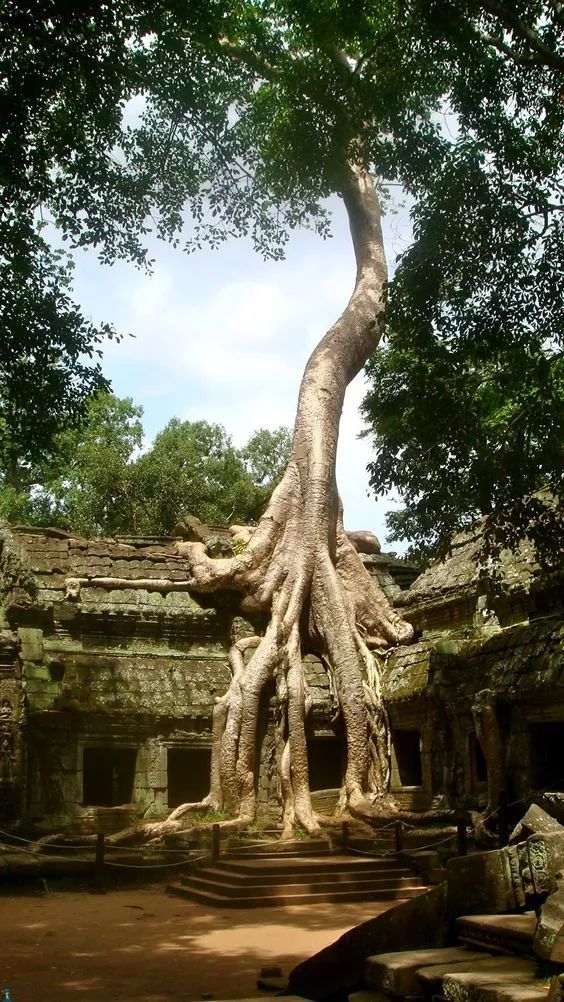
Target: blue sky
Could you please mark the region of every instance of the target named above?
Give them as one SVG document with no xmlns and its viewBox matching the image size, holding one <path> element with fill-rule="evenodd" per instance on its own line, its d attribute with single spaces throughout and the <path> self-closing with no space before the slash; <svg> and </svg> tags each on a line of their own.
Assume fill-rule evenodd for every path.
<svg viewBox="0 0 564 1002">
<path fill-rule="evenodd" d="M 155 264 L 150 276 L 125 263 L 102 267 L 92 252 L 76 254 L 75 293 L 86 315 L 96 322 L 106 321 L 135 336 L 116 344 L 108 343 L 102 365 L 118 396 L 129 396 L 144 408 L 144 425 L 148 442 L 173 416 L 185 420 L 203 419 L 224 424 L 238 446 L 243 444 L 254 430 L 293 424 L 299 381 L 309 353 L 344 307 L 353 288 L 354 262 L 345 214 L 337 198 L 331 205 L 333 212 L 333 239 L 325 241 L 303 230 L 292 235 L 284 262 L 264 262 L 244 240 L 229 242 L 216 252 L 208 249 L 189 255 L 157 241 L 149 248 Z M 370 528 L 384 541 L 384 516 L 394 499 L 376 501 L 369 493 L 366 466 L 373 454 L 368 440 L 358 440 L 362 425 L 358 407 L 364 393 L 361 376 L 348 389 L 341 425 L 337 470 L 347 529 Z M 406 246 L 410 231 L 406 210 L 384 217 L 385 239 L 389 265 Z"/>
</svg>

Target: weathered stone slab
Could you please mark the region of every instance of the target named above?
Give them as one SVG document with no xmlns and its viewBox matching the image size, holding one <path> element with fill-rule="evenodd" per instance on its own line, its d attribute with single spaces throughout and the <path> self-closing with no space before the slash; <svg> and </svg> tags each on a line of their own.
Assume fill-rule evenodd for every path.
<svg viewBox="0 0 564 1002">
<path fill-rule="evenodd" d="M 547 997 L 547 1002 L 561 1002 L 564 998 L 564 974 L 558 974 L 553 976 L 551 980 Z"/>
<path fill-rule="evenodd" d="M 445 998 L 453 1002 L 501 1002 L 502 997 L 507 1002 L 511 999 L 525 1001 L 536 1002 L 547 995 L 549 986 L 536 978 L 537 966 L 535 962 L 513 957 L 490 958 L 477 966 L 473 972 L 446 974 L 443 980 L 443 991 Z"/>
<path fill-rule="evenodd" d="M 354 992 L 348 995 L 348 1002 L 390 1002 L 390 996 L 383 992 L 375 990 L 361 990 L 363 991 Z"/>
<path fill-rule="evenodd" d="M 465 960 L 469 954 L 464 948 L 458 947 L 433 949 L 411 950 L 376 955 L 367 958 L 365 968 L 365 980 L 367 985 L 372 988 L 403 996 L 417 993 L 420 988 L 417 973 L 421 968 L 441 964 L 454 964 Z"/>
<path fill-rule="evenodd" d="M 523 817 L 518 823 L 511 834 L 509 841 L 511 843 L 515 843 L 523 841 L 533 834 L 540 834 L 559 833 L 564 835 L 564 827 L 541 807 L 536 804 L 532 804 Z"/>
<path fill-rule="evenodd" d="M 450 859 L 447 866 L 447 875 L 449 902 L 454 915 L 488 913 L 506 913 L 516 909 L 518 905 L 509 867 L 509 860 L 504 850 L 495 850 Z"/>
<path fill-rule="evenodd" d="M 438 990 L 443 979 L 448 973 L 458 973 L 471 972 L 479 968 L 480 964 L 486 960 L 493 959 L 490 954 L 479 951 L 473 951 L 469 949 L 465 951 L 467 955 L 465 959 L 457 963 L 443 963 L 421 968 L 417 972 L 417 979 L 422 984 L 425 994 L 428 994 Z"/>
<path fill-rule="evenodd" d="M 538 919 L 537 929 L 534 941 L 534 950 L 536 954 L 544 959 L 557 963 L 564 963 L 564 884 L 562 884 L 555 893 L 549 896 L 541 907 Z"/>
<path fill-rule="evenodd" d="M 537 920 L 534 911 L 521 914 L 495 915 L 476 915 L 462 916 L 457 919 L 456 925 L 459 941 L 478 948 L 509 953 L 531 953 Z"/>
<path fill-rule="evenodd" d="M 22 659 L 26 661 L 37 662 L 41 662 L 43 658 L 43 633 L 40 629 L 24 628 L 20 627 L 18 633 L 21 646 L 21 651 Z"/>
</svg>

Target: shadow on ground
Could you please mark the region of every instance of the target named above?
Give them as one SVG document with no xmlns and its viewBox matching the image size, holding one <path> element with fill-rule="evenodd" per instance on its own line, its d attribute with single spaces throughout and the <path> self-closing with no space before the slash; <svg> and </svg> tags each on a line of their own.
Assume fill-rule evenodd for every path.
<svg viewBox="0 0 564 1002">
<path fill-rule="evenodd" d="M 191 1002 L 209 994 L 215 999 L 260 996 L 255 984 L 262 965 L 279 964 L 285 975 L 299 962 L 331 943 L 347 929 L 385 910 L 393 903 L 377 902 L 254 909 L 214 909 L 167 895 L 164 887 L 112 891 L 102 896 L 68 889 L 22 895 L 3 895 L 0 899 L 0 987 L 11 986 L 15 1002 L 56 1002 L 72 999 L 153 1002 Z"/>
</svg>

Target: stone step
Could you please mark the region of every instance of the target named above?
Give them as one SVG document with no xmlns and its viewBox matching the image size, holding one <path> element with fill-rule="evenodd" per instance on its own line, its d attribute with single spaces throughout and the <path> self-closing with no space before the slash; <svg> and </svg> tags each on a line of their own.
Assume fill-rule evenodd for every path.
<svg viewBox="0 0 564 1002">
<path fill-rule="evenodd" d="M 348 1002 L 390 1002 L 390 996 L 383 992 L 365 989 L 348 994 Z"/>
<path fill-rule="evenodd" d="M 302 894 L 319 893 L 330 894 L 334 892 L 339 894 L 357 891 L 366 894 L 367 898 L 384 890 L 397 892 L 414 889 L 421 889 L 419 879 L 412 875 L 394 878 L 378 877 L 374 878 L 351 876 L 347 881 L 337 882 L 328 875 L 328 879 L 323 881 L 316 880 L 310 881 L 299 880 L 245 884 L 229 882 L 205 872 L 201 875 L 193 875 L 179 879 L 181 885 L 189 890 L 204 890 L 230 897 L 268 897 L 278 894 L 297 893 Z"/>
<path fill-rule="evenodd" d="M 221 855 L 221 859 L 236 860 L 254 860 L 258 859 L 277 860 L 301 860 L 307 857 L 311 857 L 318 858 L 321 854 L 319 849 L 306 850 L 302 853 L 296 852 L 281 852 L 271 853 L 263 852 L 255 853 L 250 851 L 246 852 L 241 849 L 240 851 L 230 850 Z M 333 854 L 329 852 L 325 855 L 329 857 Z"/>
<path fill-rule="evenodd" d="M 504 955 L 495 957 L 487 953 L 468 950 L 468 955 L 465 961 L 454 964 L 443 964 L 422 968 L 416 974 L 422 988 L 422 995 L 440 995 L 445 977 L 451 974 L 498 971 L 507 970 L 508 960 Z"/>
<path fill-rule="evenodd" d="M 289 995 L 284 996 L 284 1002 L 310 1002 L 312 1001 L 301 996 Z M 264 994 L 257 997 L 249 997 L 238 999 L 238 1002 L 264 1002 L 265 996 Z M 232 1000 L 219 999 L 214 1002 L 232 1002 Z"/>
<path fill-rule="evenodd" d="M 549 983 L 541 976 L 536 962 L 517 957 L 499 957 L 480 963 L 473 972 L 452 973 L 446 974 L 443 979 L 443 996 L 450 1002 L 542 1002 L 548 995 Z"/>
<path fill-rule="evenodd" d="M 335 888 L 329 892 L 281 893 L 247 897 L 239 896 L 229 896 L 199 889 L 186 887 L 180 884 L 174 884 L 167 887 L 169 893 L 208 905 L 222 907 L 247 908 L 258 907 L 262 908 L 306 904 L 326 904 L 343 902 L 384 900 L 403 901 L 426 891 L 427 887 L 423 885 L 400 889 L 393 887 L 382 887 L 377 890 L 358 889 L 354 890 L 340 890 Z"/>
<path fill-rule="evenodd" d="M 468 961 L 469 951 L 462 947 L 447 947 L 409 950 L 378 954 L 367 958 L 365 964 L 365 982 L 369 988 L 404 997 L 410 995 L 421 995 L 422 991 L 418 975 L 421 970 L 428 967 L 451 965 Z M 484 956 L 473 951 L 472 956 Z"/>
<path fill-rule="evenodd" d="M 461 916 L 456 921 L 456 929 L 459 942 L 468 946 L 477 947 L 499 953 L 516 954 L 527 956 L 533 956 L 533 941 L 537 923 L 535 912 L 526 912 L 521 914 L 475 915 Z"/>
<path fill-rule="evenodd" d="M 351 836 L 347 841 L 347 845 L 358 851 L 364 851 L 368 852 L 375 851 L 375 846 L 379 848 L 383 847 L 386 851 L 395 845 L 395 837 L 393 832 L 384 832 L 381 836 L 377 835 L 373 837 L 367 836 Z"/>
<path fill-rule="evenodd" d="M 229 855 L 222 855 L 218 864 L 223 869 L 227 869 L 251 875 L 260 872 L 264 874 L 281 875 L 304 875 L 312 873 L 368 873 L 401 869 L 406 869 L 398 862 L 397 857 L 386 857 L 366 859 L 361 857 L 352 857 L 335 855 L 331 857 L 301 857 L 289 860 L 268 858 L 260 859 L 248 859 L 240 860 Z"/>
<path fill-rule="evenodd" d="M 403 867 L 376 868 L 369 870 L 345 870 L 327 871 L 282 870 L 266 873 L 262 870 L 250 871 L 246 869 L 224 866 L 220 862 L 215 866 L 206 866 L 181 879 L 182 881 L 200 879 L 219 882 L 236 887 L 249 887 L 272 886 L 276 884 L 301 886 L 305 883 L 326 883 L 344 885 L 351 883 L 374 881 L 391 883 L 406 879 L 421 883 L 419 877 L 410 869 Z"/>
<path fill-rule="evenodd" d="M 331 854 L 331 844 L 327 838 L 297 840 L 297 839 L 283 841 L 271 839 L 259 840 L 230 837 L 226 842 L 227 852 L 232 855 L 255 856 L 270 855 L 275 856 L 296 854 L 297 855 L 318 855 Z"/>
</svg>

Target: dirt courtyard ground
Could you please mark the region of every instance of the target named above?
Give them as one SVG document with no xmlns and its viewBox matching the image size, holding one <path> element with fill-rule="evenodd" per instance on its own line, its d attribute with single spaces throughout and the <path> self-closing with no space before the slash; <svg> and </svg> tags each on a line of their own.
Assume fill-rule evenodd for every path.
<svg viewBox="0 0 564 1002">
<path fill-rule="evenodd" d="M 86 891 L 51 890 L 43 894 L 0 895 L 0 987 L 12 987 L 14 1002 L 68 1002 L 72 999 L 93 1002 L 200 1002 L 203 996 L 221 1000 L 266 995 L 255 988 L 262 965 L 278 964 L 286 976 L 293 966 L 338 938 L 344 931 L 386 909 L 391 903 L 379 902 L 258 909 L 214 909 L 167 895 L 163 886 L 138 889 L 124 889 L 97 896 Z"/>
</svg>

